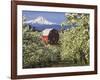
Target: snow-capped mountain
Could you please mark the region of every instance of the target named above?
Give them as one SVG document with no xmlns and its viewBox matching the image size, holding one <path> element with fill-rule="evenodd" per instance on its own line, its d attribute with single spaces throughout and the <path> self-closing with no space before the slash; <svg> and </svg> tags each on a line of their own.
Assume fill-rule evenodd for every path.
<svg viewBox="0 0 100 80">
<path fill-rule="evenodd" d="M 45 17 L 39 16 L 38 17 L 32 20 L 27 21 L 23 22 L 27 24 L 29 23 L 36 24 L 41 24 L 50 25 L 57 24 L 52 22 L 51 22 L 44 18 Z"/>
</svg>

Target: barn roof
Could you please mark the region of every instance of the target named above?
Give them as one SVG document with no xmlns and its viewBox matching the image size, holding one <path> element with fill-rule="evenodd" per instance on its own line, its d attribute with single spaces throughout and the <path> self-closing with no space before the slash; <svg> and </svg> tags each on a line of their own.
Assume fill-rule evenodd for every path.
<svg viewBox="0 0 100 80">
<path fill-rule="evenodd" d="M 44 29 L 42 33 L 44 36 L 48 36 L 49 32 L 54 29 L 52 28 L 48 28 L 50 29 Z"/>
</svg>

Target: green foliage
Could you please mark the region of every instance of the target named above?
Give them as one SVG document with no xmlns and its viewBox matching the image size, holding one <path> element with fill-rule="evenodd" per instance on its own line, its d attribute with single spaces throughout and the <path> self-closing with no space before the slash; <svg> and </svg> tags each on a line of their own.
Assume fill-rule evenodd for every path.
<svg viewBox="0 0 100 80">
<path fill-rule="evenodd" d="M 57 49 L 58 47 L 57 46 L 47 45 L 43 42 L 42 42 L 40 38 L 41 34 L 41 32 L 36 32 L 38 31 L 33 32 L 28 30 L 25 30 L 23 34 L 23 66 L 24 68 L 28 68 L 31 67 L 29 68 L 34 67 L 41 67 L 52 66 L 49 64 L 57 62 L 55 63 L 57 63 L 60 58 L 59 59 L 60 53 L 61 52 Z M 26 29 L 25 27 L 24 29 Z"/>
<path fill-rule="evenodd" d="M 89 14 L 81 13 L 65 13 L 65 18 L 66 16 L 65 22 L 64 20 L 61 24 L 61 26 L 65 26 L 68 25 L 72 26 L 72 27 L 76 25 L 77 26 L 83 26 L 87 28 L 89 28 Z"/>
<path fill-rule="evenodd" d="M 85 64 L 89 64 L 89 15 L 87 14 L 81 14 L 69 13 L 71 14 L 67 14 L 66 17 L 67 19 L 64 23 L 64 25 L 70 25 L 73 27 L 71 28 L 63 33 L 59 34 L 61 35 L 60 44 L 61 42 L 61 50 L 62 48 L 61 53 L 61 59 L 65 61 L 69 61 L 73 63 Z M 74 26 L 77 25 L 76 27 Z"/>
<path fill-rule="evenodd" d="M 77 28 L 73 28 L 67 31 L 64 31 L 64 33 L 61 33 L 61 40 L 60 38 L 61 44 L 61 50 L 62 48 L 61 53 L 61 59 L 65 61 L 69 61 L 73 63 L 75 62 L 75 59 L 78 63 L 82 63 L 80 61 L 80 57 L 83 55 L 81 53 L 83 52 L 85 55 L 87 61 L 88 61 L 88 57 L 86 56 L 89 56 L 89 37 L 88 30 L 87 32 L 84 28 L 83 30 L 82 27 L 75 27 Z"/>
</svg>

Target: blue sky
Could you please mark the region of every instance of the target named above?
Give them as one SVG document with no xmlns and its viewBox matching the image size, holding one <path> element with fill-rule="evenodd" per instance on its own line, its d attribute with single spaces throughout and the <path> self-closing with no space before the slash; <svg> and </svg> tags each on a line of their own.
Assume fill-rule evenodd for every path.
<svg viewBox="0 0 100 80">
<path fill-rule="evenodd" d="M 48 20 L 49 21 L 59 24 L 65 20 L 65 13 L 63 12 L 52 12 L 38 11 L 22 11 L 22 15 L 26 17 L 28 19 L 26 20 L 31 20 L 37 18 L 38 16 L 42 16 Z"/>
</svg>

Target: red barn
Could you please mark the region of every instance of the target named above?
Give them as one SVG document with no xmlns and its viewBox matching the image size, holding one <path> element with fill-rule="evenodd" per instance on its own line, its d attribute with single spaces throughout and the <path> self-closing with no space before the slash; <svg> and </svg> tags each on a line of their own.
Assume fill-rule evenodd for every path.
<svg viewBox="0 0 100 80">
<path fill-rule="evenodd" d="M 48 29 L 43 30 L 42 35 L 42 40 L 47 43 L 54 44 L 56 44 L 57 43 L 59 39 L 59 35 L 58 31 L 52 28 Z"/>
</svg>

